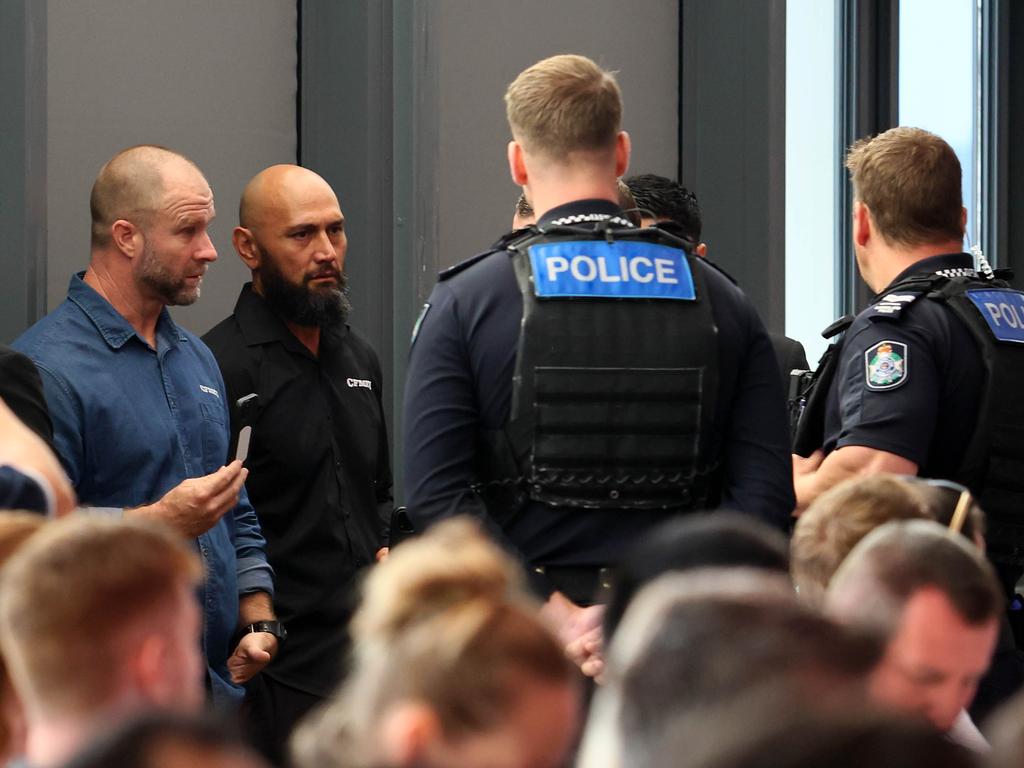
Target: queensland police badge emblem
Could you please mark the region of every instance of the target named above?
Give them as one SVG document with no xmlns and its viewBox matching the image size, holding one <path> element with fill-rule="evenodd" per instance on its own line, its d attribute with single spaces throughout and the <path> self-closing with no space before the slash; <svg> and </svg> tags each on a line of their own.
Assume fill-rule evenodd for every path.
<svg viewBox="0 0 1024 768">
<path fill-rule="evenodd" d="M 882 341 L 868 349 L 864 354 L 865 362 L 866 384 L 869 389 L 879 391 L 892 389 L 899 386 L 905 382 L 908 374 L 907 359 L 907 345 L 893 340 Z"/>
</svg>

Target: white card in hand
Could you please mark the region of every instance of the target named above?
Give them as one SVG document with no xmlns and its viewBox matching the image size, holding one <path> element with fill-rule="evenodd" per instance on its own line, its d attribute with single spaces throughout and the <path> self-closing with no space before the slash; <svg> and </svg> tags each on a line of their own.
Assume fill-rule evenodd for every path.
<svg viewBox="0 0 1024 768">
<path fill-rule="evenodd" d="M 242 427 L 239 433 L 235 459 L 244 463 L 248 454 L 252 430 L 251 426 L 246 425 Z"/>
</svg>

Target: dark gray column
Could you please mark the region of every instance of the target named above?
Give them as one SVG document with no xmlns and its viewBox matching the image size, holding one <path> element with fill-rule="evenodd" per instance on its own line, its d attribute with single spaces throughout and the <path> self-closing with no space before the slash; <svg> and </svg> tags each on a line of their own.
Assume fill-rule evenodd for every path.
<svg viewBox="0 0 1024 768">
<path fill-rule="evenodd" d="M 781 332 L 785 321 L 785 0 L 689 0 L 681 3 L 682 25 L 680 131 L 680 181 L 697 194 L 702 210 L 709 257 L 729 271 L 747 293 L 770 328 Z"/>
<path fill-rule="evenodd" d="M 46 262 L 46 138 L 47 66 L 46 3 L 33 0 L 0 0 L 0 91 L 3 95 L 3 107 L 0 111 L 0 240 L 3 248 L 0 287 L 0 342 L 8 343 L 45 312 Z"/>
</svg>

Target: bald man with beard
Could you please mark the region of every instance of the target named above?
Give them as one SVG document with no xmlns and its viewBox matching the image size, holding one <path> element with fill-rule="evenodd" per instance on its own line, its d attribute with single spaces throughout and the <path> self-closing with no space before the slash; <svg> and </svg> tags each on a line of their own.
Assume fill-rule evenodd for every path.
<svg viewBox="0 0 1024 768">
<path fill-rule="evenodd" d="M 335 193 L 322 177 L 296 165 L 275 165 L 256 175 L 244 190 L 232 243 L 253 277 L 243 288 L 233 313 L 204 337 L 220 364 L 232 406 L 232 433 L 251 425 L 247 487 L 267 539 L 269 559 L 277 575 L 276 610 L 288 633 L 277 658 L 249 688 L 249 725 L 257 747 L 272 761 L 280 762 L 281 748 L 296 721 L 311 707 L 330 694 L 340 677 L 358 574 L 384 553 L 391 510 L 391 474 L 382 399 L 382 374 L 375 350 L 347 324 L 349 306 L 343 269 L 347 248 L 345 221 Z M 255 393 L 241 408 L 237 401 Z"/>
</svg>

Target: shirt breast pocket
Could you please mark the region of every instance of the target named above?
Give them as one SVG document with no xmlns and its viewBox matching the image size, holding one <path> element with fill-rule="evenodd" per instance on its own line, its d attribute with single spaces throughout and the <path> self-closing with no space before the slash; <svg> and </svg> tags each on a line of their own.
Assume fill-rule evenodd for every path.
<svg viewBox="0 0 1024 768">
<path fill-rule="evenodd" d="M 229 436 L 228 426 L 223 408 L 217 403 L 200 402 L 201 418 L 202 461 L 207 472 L 212 472 L 227 462 L 228 458 Z"/>
</svg>

